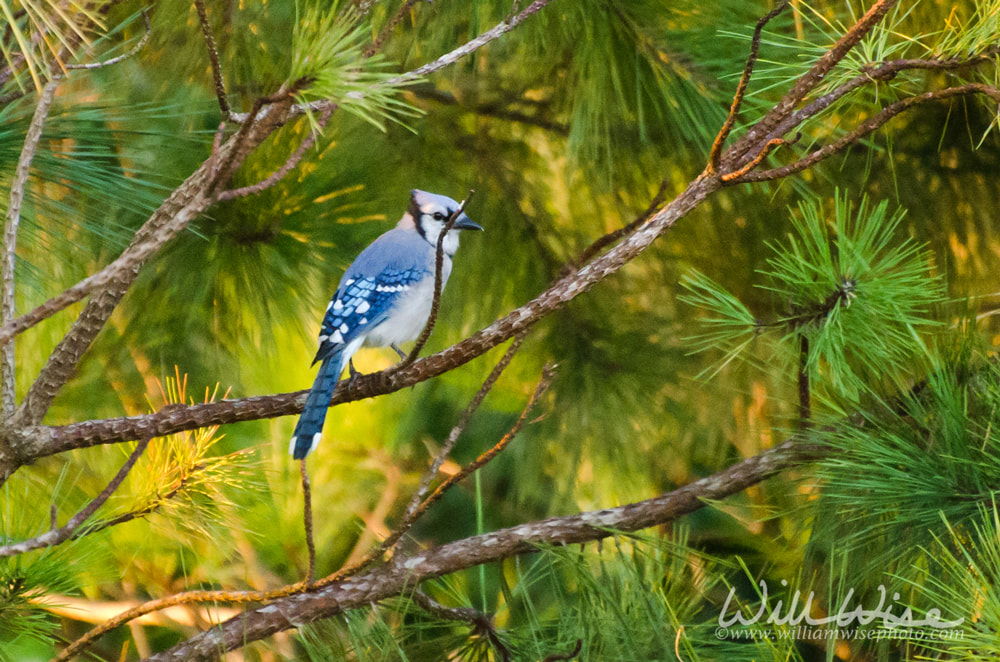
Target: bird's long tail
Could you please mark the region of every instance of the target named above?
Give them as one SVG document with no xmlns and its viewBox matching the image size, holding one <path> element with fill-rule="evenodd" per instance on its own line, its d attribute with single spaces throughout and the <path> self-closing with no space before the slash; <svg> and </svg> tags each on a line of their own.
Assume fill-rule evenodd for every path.
<svg viewBox="0 0 1000 662">
<path fill-rule="evenodd" d="M 304 459 L 319 443 L 329 404 L 343 368 L 344 354 L 339 352 L 326 358 L 321 364 L 290 442 L 289 451 L 294 459 Z"/>
</svg>

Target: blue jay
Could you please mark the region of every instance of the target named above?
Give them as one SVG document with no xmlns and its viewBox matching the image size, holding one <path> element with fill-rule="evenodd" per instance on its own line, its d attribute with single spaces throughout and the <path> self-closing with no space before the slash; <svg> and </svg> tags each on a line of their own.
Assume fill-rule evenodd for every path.
<svg viewBox="0 0 1000 662">
<path fill-rule="evenodd" d="M 295 459 L 304 459 L 318 444 L 332 395 L 345 367 L 349 367 L 353 376 L 352 356 L 363 344 L 392 347 L 402 357 L 406 357 L 397 344 L 415 339 L 427 323 L 433 299 L 437 241 L 447 221 L 461 206 L 451 198 L 413 189 L 408 209 L 394 229 L 387 231 L 360 253 L 344 274 L 326 310 L 319 338 L 319 347 L 313 363 L 320 362 L 320 367 L 291 440 L 289 451 Z M 483 231 L 482 227 L 461 213 L 443 240 L 442 289 L 452 270 L 452 258 L 459 246 L 459 231 L 465 229 Z"/>
</svg>

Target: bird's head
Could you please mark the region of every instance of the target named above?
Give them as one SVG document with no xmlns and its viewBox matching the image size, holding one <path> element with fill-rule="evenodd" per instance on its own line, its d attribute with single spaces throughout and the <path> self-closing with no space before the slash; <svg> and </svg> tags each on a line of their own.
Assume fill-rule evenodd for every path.
<svg viewBox="0 0 1000 662">
<path fill-rule="evenodd" d="M 432 245 L 436 247 L 438 239 L 450 217 L 459 209 L 460 204 L 449 197 L 415 189 L 411 193 L 410 206 L 398 226 L 412 228 Z M 442 246 L 444 252 L 451 257 L 457 251 L 459 243 L 459 231 L 464 230 L 484 230 L 481 226 L 474 222 L 464 213 L 460 213 L 452 227 L 445 237 Z"/>
</svg>

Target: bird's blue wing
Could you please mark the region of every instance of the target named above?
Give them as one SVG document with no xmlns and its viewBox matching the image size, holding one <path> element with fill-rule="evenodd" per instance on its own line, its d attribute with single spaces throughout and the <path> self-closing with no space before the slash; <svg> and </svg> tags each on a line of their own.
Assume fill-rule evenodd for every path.
<svg viewBox="0 0 1000 662">
<path fill-rule="evenodd" d="M 427 275 L 425 269 L 409 268 L 405 269 L 386 269 L 375 275 L 347 274 L 326 310 L 319 337 L 319 346 L 314 362 L 322 361 L 385 320 L 399 297 Z"/>
</svg>

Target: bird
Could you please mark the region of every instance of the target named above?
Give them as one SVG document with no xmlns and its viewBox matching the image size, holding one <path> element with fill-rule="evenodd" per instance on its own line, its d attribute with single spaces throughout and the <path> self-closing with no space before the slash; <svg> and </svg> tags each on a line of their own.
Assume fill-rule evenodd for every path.
<svg viewBox="0 0 1000 662">
<path fill-rule="evenodd" d="M 349 368 L 352 378 L 357 374 L 352 363 L 353 354 L 363 345 L 392 348 L 404 359 L 405 354 L 398 345 L 416 339 L 428 321 L 433 299 L 438 239 L 450 218 L 457 213 L 457 217 L 442 241 L 441 289 L 445 285 L 452 269 L 452 259 L 459 246 L 459 233 L 463 230 L 484 230 L 466 215 L 461 204 L 449 197 L 416 189 L 411 191 L 408 208 L 394 228 L 382 234 L 360 253 L 343 274 L 336 292 L 327 306 L 318 339 L 320 344 L 312 364 L 321 363 L 290 442 L 289 452 L 296 460 L 304 460 L 318 445 L 332 395 L 345 368 Z"/>
</svg>

